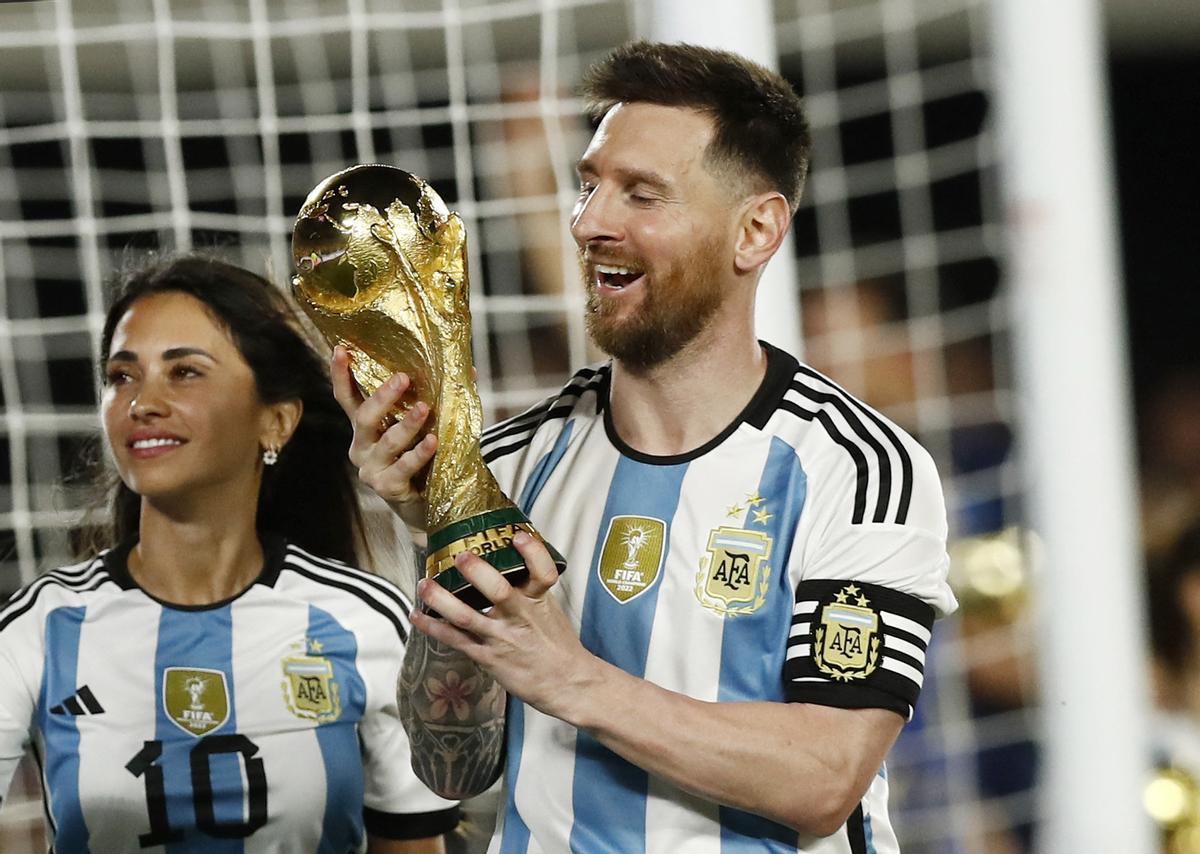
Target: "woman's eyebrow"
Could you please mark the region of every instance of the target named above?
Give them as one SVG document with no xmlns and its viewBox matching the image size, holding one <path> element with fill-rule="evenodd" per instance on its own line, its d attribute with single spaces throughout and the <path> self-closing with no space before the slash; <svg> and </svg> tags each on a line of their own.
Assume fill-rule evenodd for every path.
<svg viewBox="0 0 1200 854">
<path fill-rule="evenodd" d="M 198 347 L 183 346 L 165 349 L 162 354 L 162 358 L 167 361 L 193 356 L 203 356 L 215 362 L 218 361 L 210 352 Z M 127 349 L 113 353 L 108 357 L 107 362 L 131 362 L 135 363 L 139 361 L 137 354 Z"/>
</svg>

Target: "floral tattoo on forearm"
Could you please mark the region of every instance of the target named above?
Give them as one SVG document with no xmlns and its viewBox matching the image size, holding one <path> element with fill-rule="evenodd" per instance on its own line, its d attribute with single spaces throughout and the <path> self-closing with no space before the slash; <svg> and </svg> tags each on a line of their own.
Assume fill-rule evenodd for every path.
<svg viewBox="0 0 1200 854">
<path fill-rule="evenodd" d="M 411 743 L 413 767 L 418 777 L 437 793 L 449 798 L 465 798 L 486 790 L 499 775 L 503 758 L 506 693 L 493 677 L 461 653 L 414 630 L 410 636 L 397 688 L 401 720 Z"/>
</svg>

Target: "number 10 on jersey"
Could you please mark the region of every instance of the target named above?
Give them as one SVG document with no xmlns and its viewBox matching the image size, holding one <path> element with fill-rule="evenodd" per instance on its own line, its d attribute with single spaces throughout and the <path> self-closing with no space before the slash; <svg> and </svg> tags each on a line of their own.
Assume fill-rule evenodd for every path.
<svg viewBox="0 0 1200 854">
<path fill-rule="evenodd" d="M 205 736 L 192 748 L 189 755 L 190 777 L 195 825 L 201 832 L 216 838 L 245 838 L 267 822 L 267 790 L 263 760 L 257 757 L 258 747 L 243 734 Z M 150 830 L 138 836 L 140 847 L 146 848 L 183 841 L 185 833 L 182 829 L 171 827 L 168 812 L 164 769 L 157 763 L 163 752 L 163 741 L 145 741 L 143 747 L 125 766 L 132 775 L 144 779 Z M 247 790 L 241 819 L 237 821 L 217 821 L 211 764 L 212 757 L 220 754 L 238 754 L 244 767 Z"/>
</svg>

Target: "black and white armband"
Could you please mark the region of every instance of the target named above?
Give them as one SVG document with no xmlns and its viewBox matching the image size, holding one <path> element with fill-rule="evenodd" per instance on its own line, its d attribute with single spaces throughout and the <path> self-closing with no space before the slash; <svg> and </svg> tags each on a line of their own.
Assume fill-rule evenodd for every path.
<svg viewBox="0 0 1200 854">
<path fill-rule="evenodd" d="M 908 594 L 877 585 L 847 580 L 814 579 L 802 581 L 797 588 L 784 668 L 785 698 L 789 701 L 849 708 L 886 708 L 910 718 L 923 682 L 925 659 L 935 613 L 932 606 Z"/>
</svg>

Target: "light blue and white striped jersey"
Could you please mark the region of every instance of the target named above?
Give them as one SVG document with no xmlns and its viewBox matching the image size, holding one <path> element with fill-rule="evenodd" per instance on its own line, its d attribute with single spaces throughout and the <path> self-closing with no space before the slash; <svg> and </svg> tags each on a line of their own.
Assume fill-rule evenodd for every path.
<svg viewBox="0 0 1200 854">
<path fill-rule="evenodd" d="M 395 689 L 408 629 L 408 604 L 397 589 L 377 576 L 311 555 L 278 539 L 266 541 L 264 570 L 256 582 L 235 598 L 209 606 L 185 607 L 162 604 L 136 587 L 125 564 L 129 546 L 104 553 L 90 562 L 47 573 L 16 593 L 0 613 L 0 792 L 5 792 L 25 746 L 31 739 L 42 770 L 47 814 L 56 850 L 66 852 L 348 852 L 365 850 L 365 832 L 398 839 L 439 835 L 457 824 L 457 806 L 432 794 L 411 772 L 409 743 L 398 718 Z"/>
<path fill-rule="evenodd" d="M 929 455 L 898 427 L 786 353 L 765 344 L 769 364 L 762 386 L 735 422 L 705 446 L 683 456 L 651 457 L 624 445 L 614 430 L 607 406 L 609 367 L 579 371 L 558 396 L 485 432 L 481 448 L 500 483 L 569 562 L 555 591 L 588 650 L 636 676 L 702 701 L 795 701 L 845 707 L 882 707 L 909 716 L 920 689 L 932 622 L 957 605 L 946 583 L 946 518 L 940 483 Z M 855 814 L 836 835 L 810 839 L 764 818 L 696 798 L 629 763 L 583 732 L 510 698 L 504 797 L 490 852 L 709 852 L 800 851 L 815 854 L 891 852 L 898 850 L 887 812 L 887 780 L 882 768 Z"/>
</svg>

